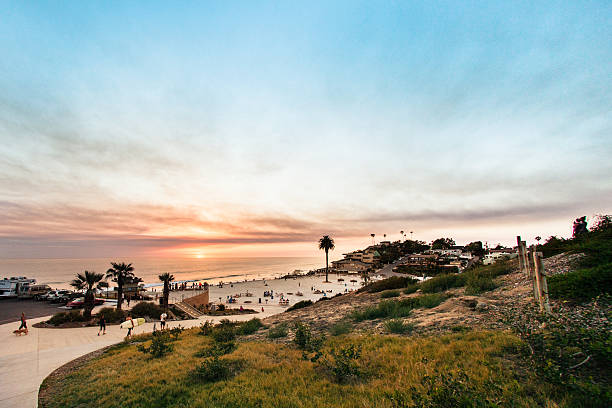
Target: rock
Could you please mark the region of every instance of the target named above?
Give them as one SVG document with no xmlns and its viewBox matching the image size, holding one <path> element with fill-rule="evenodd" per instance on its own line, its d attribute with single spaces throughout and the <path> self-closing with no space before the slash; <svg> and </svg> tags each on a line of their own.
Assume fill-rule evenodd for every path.
<svg viewBox="0 0 612 408">
<path fill-rule="evenodd" d="M 487 311 L 489 309 L 489 305 L 487 303 L 483 302 L 477 302 L 477 303 L 474 309 L 479 312 Z"/>
</svg>

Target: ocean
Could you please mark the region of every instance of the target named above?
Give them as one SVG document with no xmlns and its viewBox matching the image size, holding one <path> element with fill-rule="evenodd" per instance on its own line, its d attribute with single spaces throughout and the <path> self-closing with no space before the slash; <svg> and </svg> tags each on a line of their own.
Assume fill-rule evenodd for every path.
<svg viewBox="0 0 612 408">
<path fill-rule="evenodd" d="M 47 284 L 54 288 L 68 288 L 70 282 L 77 273 L 87 270 L 104 273 L 111 267 L 110 262 L 114 261 L 132 263 L 135 275 L 143 279 L 145 284 L 154 284 L 159 283 L 158 275 L 167 272 L 174 275 L 175 281 L 190 280 L 199 280 L 211 283 L 259 279 L 277 277 L 298 270 L 309 270 L 323 267 L 325 263 L 324 258 L 310 257 L 306 258 L 292 257 L 250 257 L 248 258 L 162 258 L 100 259 L 0 259 L 0 277 L 25 276 L 29 278 L 35 278 L 39 284 Z"/>
</svg>

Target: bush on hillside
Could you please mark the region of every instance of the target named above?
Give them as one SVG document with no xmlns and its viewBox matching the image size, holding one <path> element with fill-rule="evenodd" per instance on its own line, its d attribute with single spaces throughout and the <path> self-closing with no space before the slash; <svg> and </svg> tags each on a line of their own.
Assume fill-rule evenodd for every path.
<svg viewBox="0 0 612 408">
<path fill-rule="evenodd" d="M 612 263 L 590 268 L 576 271 L 561 275 L 555 275 L 547 278 L 548 288 L 550 297 L 556 299 L 564 299 L 576 301 L 583 301 L 591 299 L 603 293 L 610 293 L 612 290 Z"/>
<path fill-rule="evenodd" d="M 419 282 L 415 279 L 410 277 L 393 276 L 393 277 L 371 283 L 357 290 L 358 293 L 367 292 L 374 293 L 392 289 L 400 289 Z"/>
<path fill-rule="evenodd" d="M 417 284 L 413 284 L 409 285 L 401 291 L 405 294 L 411 294 L 415 292 L 419 289 L 419 285 Z"/>
<path fill-rule="evenodd" d="M 193 378 L 201 382 L 214 382 L 227 379 L 235 375 L 243 365 L 241 361 L 237 361 L 224 359 L 220 359 L 217 355 L 206 360 L 192 372 Z"/>
<path fill-rule="evenodd" d="M 158 331 L 152 334 L 152 340 L 150 346 L 146 347 L 141 344 L 137 346 L 137 350 L 145 354 L 149 354 L 155 358 L 160 358 L 164 356 L 173 351 L 174 347 L 170 342 L 172 341 L 171 337 L 169 333 L 165 331 Z"/>
<path fill-rule="evenodd" d="M 446 300 L 447 296 L 443 294 L 439 293 L 434 293 L 432 294 L 424 294 L 419 296 L 407 298 L 403 299 L 399 301 L 400 306 L 405 307 L 412 308 L 432 308 L 437 306 Z"/>
<path fill-rule="evenodd" d="M 400 291 L 398 290 L 386 290 L 381 293 L 381 298 L 386 298 L 399 297 L 400 295 Z"/>
<path fill-rule="evenodd" d="M 385 322 L 385 327 L 388 332 L 396 334 L 403 334 L 412 331 L 415 326 L 411 324 L 405 323 L 400 319 L 393 319 Z"/>
<path fill-rule="evenodd" d="M 461 287 L 465 285 L 466 278 L 465 274 L 444 274 L 421 282 L 420 287 L 423 293 L 432 293 L 441 292 L 457 287 Z"/>
<path fill-rule="evenodd" d="M 361 347 L 351 344 L 337 349 L 333 348 L 323 362 L 323 366 L 327 367 L 333 375 L 334 379 L 339 383 L 346 383 L 362 376 L 364 372 L 359 363 L 361 356 Z"/>
<path fill-rule="evenodd" d="M 242 323 L 238 326 L 236 331 L 238 335 L 247 335 L 252 334 L 259 330 L 260 328 L 264 326 L 260 319 L 256 318 L 254 318 Z"/>
<path fill-rule="evenodd" d="M 211 346 L 199 351 L 194 355 L 197 357 L 203 357 L 207 358 L 209 357 L 220 356 L 232 353 L 237 347 L 234 342 L 225 342 L 223 343 L 215 343 Z"/>
<path fill-rule="evenodd" d="M 288 334 L 288 329 L 287 324 L 283 323 L 281 323 L 271 328 L 268 332 L 268 338 L 273 339 L 282 338 L 287 336 Z"/>
<path fill-rule="evenodd" d="M 290 311 L 300 309 L 311 305 L 314 303 L 310 300 L 304 300 L 294 304 L 294 305 L 290 307 L 286 310 L 287 312 Z"/>
<path fill-rule="evenodd" d="M 330 327 L 330 334 L 333 336 L 339 336 L 345 334 L 349 334 L 352 329 L 352 325 L 347 321 L 340 321 Z"/>
<path fill-rule="evenodd" d="M 230 342 L 236 339 L 236 328 L 232 325 L 221 325 L 216 327 L 212 332 L 213 339 L 217 342 Z"/>
<path fill-rule="evenodd" d="M 410 315 L 413 307 L 404 303 L 403 301 L 391 300 L 380 301 L 376 306 L 369 306 L 362 309 L 355 310 L 350 314 L 351 318 L 357 321 L 372 320 L 380 318 L 386 318 L 390 317 L 393 318 L 406 317 Z"/>
<path fill-rule="evenodd" d="M 472 274 L 467 276 L 465 293 L 468 295 L 477 295 L 487 291 L 493 290 L 497 287 L 492 278 L 488 276 L 481 276 L 476 274 Z"/>
<path fill-rule="evenodd" d="M 162 313 L 163 313 L 163 309 L 152 302 L 140 302 L 132 308 L 129 312 L 132 317 L 149 317 L 155 319 L 159 319 Z"/>
<path fill-rule="evenodd" d="M 294 342 L 302 352 L 302 358 L 305 360 L 309 360 L 313 362 L 317 361 L 322 355 L 322 349 L 325 339 L 325 335 L 317 336 L 313 334 L 309 325 L 301 322 L 296 322 L 294 328 Z"/>
</svg>

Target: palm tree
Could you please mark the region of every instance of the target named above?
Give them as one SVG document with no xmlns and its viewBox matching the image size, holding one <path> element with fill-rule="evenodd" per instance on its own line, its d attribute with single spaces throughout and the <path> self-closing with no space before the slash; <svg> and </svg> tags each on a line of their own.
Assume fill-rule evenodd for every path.
<svg viewBox="0 0 612 408">
<path fill-rule="evenodd" d="M 134 269 L 131 264 L 119 263 L 111 262 L 112 268 L 108 269 L 106 276 L 108 278 L 112 278 L 112 281 L 117 283 L 117 309 L 121 310 L 122 306 L 123 296 L 123 288 L 124 284 L 132 281 L 135 277 L 133 273 Z"/>
<path fill-rule="evenodd" d="M 163 282 L 164 285 L 163 290 L 163 306 L 167 311 L 168 307 L 168 303 L 170 287 L 170 282 L 174 280 L 175 279 L 173 275 L 169 273 L 164 273 L 158 276 L 159 280 Z"/>
<path fill-rule="evenodd" d="M 404 238 L 404 232 L 402 229 L 400 232 L 401 237 L 400 240 L 403 236 Z"/>
<path fill-rule="evenodd" d="M 375 243 L 375 234 L 373 233 L 369 235 L 372 237 L 372 241 L 374 245 Z"/>
<path fill-rule="evenodd" d="M 328 277 L 329 268 L 328 261 L 328 254 L 329 250 L 333 250 L 335 247 L 334 240 L 327 235 L 324 235 L 319 241 L 319 249 L 321 250 L 325 250 L 326 258 L 326 278 L 325 282 L 329 282 Z"/>
<path fill-rule="evenodd" d="M 90 318 L 94 305 L 95 296 L 94 295 L 94 289 L 100 289 L 108 286 L 108 282 L 102 281 L 105 279 L 104 274 L 92 272 L 85 270 L 84 273 L 78 273 L 76 278 L 69 284 L 79 290 L 86 290 L 84 298 L 84 310 L 83 314 L 85 318 Z"/>
</svg>

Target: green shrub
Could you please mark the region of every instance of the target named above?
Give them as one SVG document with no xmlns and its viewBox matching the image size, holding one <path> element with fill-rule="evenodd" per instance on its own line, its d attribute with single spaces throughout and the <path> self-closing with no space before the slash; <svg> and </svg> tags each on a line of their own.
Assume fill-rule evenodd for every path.
<svg viewBox="0 0 612 408">
<path fill-rule="evenodd" d="M 411 294 L 415 292 L 419 289 L 419 285 L 417 284 L 413 284 L 409 285 L 401 291 L 405 294 Z"/>
<path fill-rule="evenodd" d="M 268 338 L 273 339 L 286 337 L 288 334 L 288 329 L 287 324 L 283 323 L 282 323 L 271 328 L 268 332 Z"/>
<path fill-rule="evenodd" d="M 339 383 L 346 383 L 353 379 L 359 378 L 364 373 L 358 362 L 361 356 L 361 347 L 350 344 L 350 345 L 337 349 L 333 348 L 330 352 L 329 357 L 325 358 L 324 364 L 330 371 L 333 375 L 334 379 Z"/>
<path fill-rule="evenodd" d="M 256 332 L 260 328 L 264 326 L 260 319 L 256 318 L 254 318 L 242 323 L 238 326 L 238 327 L 236 331 L 238 335 L 248 335 Z"/>
<path fill-rule="evenodd" d="M 401 319 L 393 319 L 386 322 L 385 323 L 385 327 L 390 333 L 401 334 L 412 331 L 414 326 L 411 324 L 404 323 Z"/>
<path fill-rule="evenodd" d="M 286 311 L 288 312 L 289 311 L 300 309 L 311 305 L 314 303 L 310 300 L 306 300 L 295 303 L 293 306 L 289 307 Z"/>
<path fill-rule="evenodd" d="M 237 373 L 242 365 L 242 362 L 238 361 L 232 361 L 224 359 L 220 359 L 219 356 L 214 356 L 207 359 L 191 373 L 193 378 L 201 382 L 214 382 L 227 379 L 231 377 Z"/>
<path fill-rule="evenodd" d="M 206 336 L 210 334 L 211 334 L 214 329 L 214 326 L 212 321 L 207 320 L 199 326 L 200 331 L 197 333 L 200 335 Z"/>
<path fill-rule="evenodd" d="M 381 293 L 381 298 L 389 298 L 401 296 L 399 290 L 386 290 Z"/>
<path fill-rule="evenodd" d="M 409 316 L 413 307 L 412 307 L 403 301 L 391 300 L 385 300 L 374 306 L 369 306 L 365 308 L 356 310 L 351 313 L 352 318 L 357 321 L 371 320 L 379 318 L 385 318 L 389 317 L 394 318 Z"/>
<path fill-rule="evenodd" d="M 320 358 L 322 354 L 321 350 L 326 336 L 317 336 L 312 333 L 309 325 L 297 321 L 294 328 L 295 334 L 294 343 L 303 351 L 302 356 L 304 360 L 316 361 Z"/>
<path fill-rule="evenodd" d="M 495 289 L 497 287 L 492 278 L 487 276 L 471 275 L 467 277 L 465 293 L 468 295 L 477 295 L 481 293 Z"/>
<path fill-rule="evenodd" d="M 434 294 L 426 294 L 416 297 L 418 301 L 418 307 L 427 308 L 432 308 L 436 307 L 442 303 L 448 298 L 442 294 L 436 293 Z"/>
<path fill-rule="evenodd" d="M 153 333 L 150 347 L 146 347 L 143 345 L 138 345 L 137 350 L 141 352 L 147 354 L 151 354 L 155 358 L 160 358 L 173 351 L 173 345 L 169 343 L 172 341 L 168 332 L 164 331 L 158 331 Z"/>
<path fill-rule="evenodd" d="M 549 294 L 551 298 L 578 301 L 583 301 L 591 299 L 604 293 L 610 293 L 612 290 L 612 263 L 595 267 L 576 271 L 561 275 L 555 275 L 547 278 Z"/>
<path fill-rule="evenodd" d="M 414 284 L 418 282 L 416 279 L 408 277 L 395 276 L 393 277 L 371 283 L 357 290 L 358 293 L 365 292 L 375 293 L 391 289 L 399 289 L 407 287 L 409 285 Z"/>
<path fill-rule="evenodd" d="M 230 342 L 236 339 L 236 328 L 232 325 L 219 325 L 212 331 L 212 335 L 213 339 L 217 342 Z"/>
<path fill-rule="evenodd" d="M 152 302 L 140 302 L 131 309 L 129 313 L 134 317 L 149 317 L 155 319 L 159 319 L 161 314 L 163 313 L 163 309 Z"/>
<path fill-rule="evenodd" d="M 116 323 L 124 321 L 126 315 L 125 311 L 110 307 L 101 308 L 97 314 L 98 318 L 103 315 L 107 323 Z"/>
<path fill-rule="evenodd" d="M 222 343 L 215 343 L 210 347 L 201 350 L 194 355 L 197 357 L 209 357 L 220 356 L 232 353 L 237 347 L 234 342 L 224 342 Z"/>
<path fill-rule="evenodd" d="M 82 315 L 80 311 L 72 311 L 68 312 L 61 312 L 54 315 L 46 322 L 50 324 L 56 326 L 66 323 L 71 322 L 82 322 L 90 320 Z"/>
<path fill-rule="evenodd" d="M 465 285 L 465 274 L 444 274 L 424 281 L 420 283 L 420 287 L 423 293 L 431 293 L 442 292 L 455 287 L 461 287 Z"/>
<path fill-rule="evenodd" d="M 352 329 L 352 325 L 347 321 L 340 321 L 330 327 L 330 332 L 332 336 L 337 336 L 345 334 L 348 334 Z"/>
</svg>

